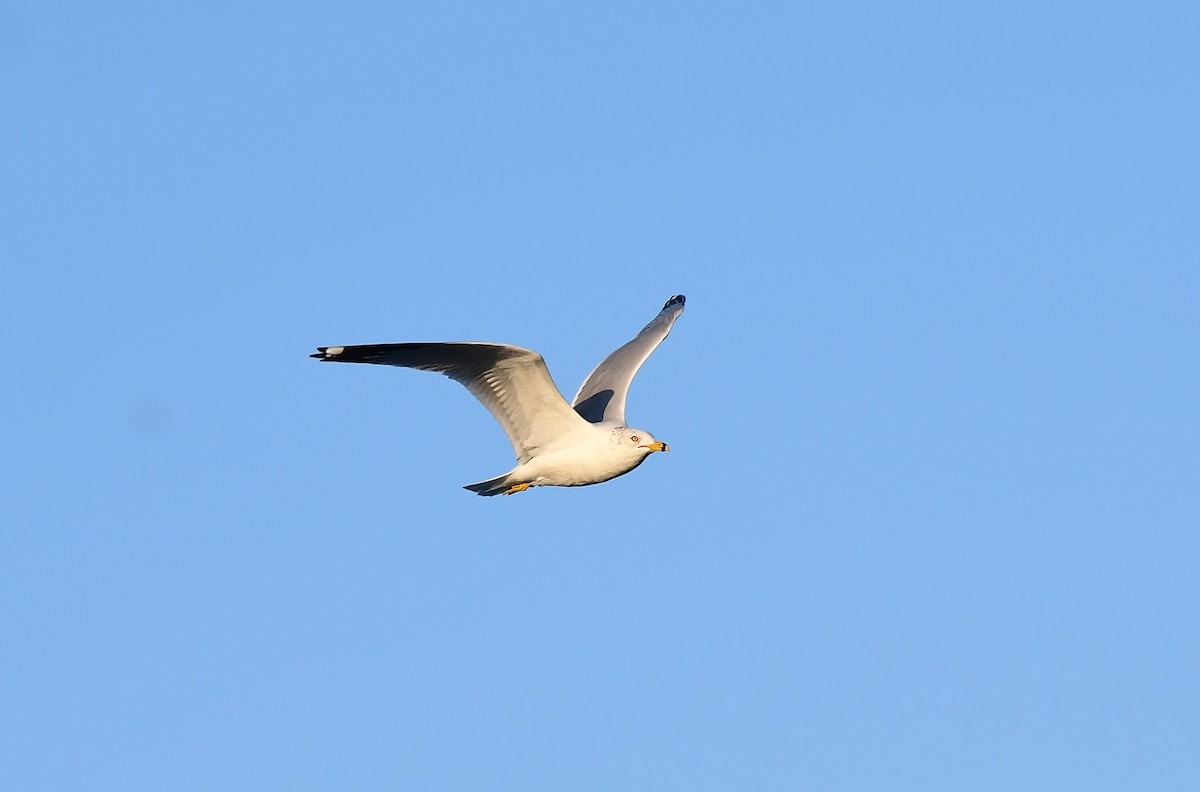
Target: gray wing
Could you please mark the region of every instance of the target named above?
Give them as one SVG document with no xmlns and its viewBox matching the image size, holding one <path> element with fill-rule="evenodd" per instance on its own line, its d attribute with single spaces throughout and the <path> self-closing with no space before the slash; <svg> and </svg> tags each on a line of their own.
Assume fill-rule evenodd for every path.
<svg viewBox="0 0 1200 792">
<path fill-rule="evenodd" d="M 685 296 L 679 295 L 670 298 L 659 313 L 635 338 L 612 353 L 587 377 L 573 401 L 573 409 L 588 422 L 612 421 L 624 424 L 627 393 L 634 376 L 647 358 L 667 336 L 684 308 Z"/>
<path fill-rule="evenodd" d="M 542 356 L 530 350 L 510 345 L 465 342 L 461 343 L 409 343 L 322 347 L 312 357 L 325 361 L 382 364 L 441 373 L 463 384 L 491 413 L 504 430 L 520 463 L 525 463 L 544 445 L 565 434 L 587 426 L 566 403 L 553 382 Z"/>
</svg>

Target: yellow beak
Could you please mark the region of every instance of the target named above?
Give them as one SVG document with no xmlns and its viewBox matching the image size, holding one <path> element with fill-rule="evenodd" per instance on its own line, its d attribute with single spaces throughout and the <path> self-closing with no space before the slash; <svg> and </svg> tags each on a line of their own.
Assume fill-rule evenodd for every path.
<svg viewBox="0 0 1200 792">
<path fill-rule="evenodd" d="M 660 451 L 665 452 L 670 450 L 668 444 L 661 442 L 654 442 L 654 443 L 643 445 L 639 447 L 650 449 L 652 451 Z"/>
</svg>

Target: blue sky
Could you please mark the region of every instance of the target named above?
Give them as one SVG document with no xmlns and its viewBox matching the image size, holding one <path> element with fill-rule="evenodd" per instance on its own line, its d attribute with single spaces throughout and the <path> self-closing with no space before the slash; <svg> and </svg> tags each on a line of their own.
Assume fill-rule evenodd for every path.
<svg viewBox="0 0 1200 792">
<path fill-rule="evenodd" d="M 0 787 L 31 790 L 612 789 L 1186 789 L 1198 776 L 1200 475 L 1199 270 L 1200 11 L 1191 3 L 358 3 L 33 3 L 0 3 L 0 248 L 6 375 L 0 535 Z M 568 397 L 601 357 L 632 336 L 673 293 L 688 295 L 688 310 L 633 384 L 628 420 L 672 444 L 631 475 L 594 487 L 479 499 L 459 487 L 508 470 L 512 451 L 488 414 L 459 385 L 421 372 L 318 364 L 307 357 L 316 345 L 418 340 L 497 340 L 538 349 Z"/>
</svg>

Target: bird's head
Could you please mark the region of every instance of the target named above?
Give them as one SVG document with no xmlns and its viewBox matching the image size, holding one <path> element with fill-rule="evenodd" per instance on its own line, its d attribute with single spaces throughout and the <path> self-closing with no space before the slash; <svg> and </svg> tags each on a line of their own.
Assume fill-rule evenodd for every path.
<svg viewBox="0 0 1200 792">
<path fill-rule="evenodd" d="M 644 456 L 656 451 L 669 451 L 669 446 L 665 443 L 657 440 L 647 431 L 622 426 L 618 435 L 618 443 L 632 452 Z"/>
</svg>

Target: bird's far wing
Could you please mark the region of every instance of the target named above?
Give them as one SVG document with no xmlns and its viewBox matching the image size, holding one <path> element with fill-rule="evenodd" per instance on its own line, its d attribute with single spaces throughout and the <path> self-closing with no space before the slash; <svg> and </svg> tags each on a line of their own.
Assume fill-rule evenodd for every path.
<svg viewBox="0 0 1200 792">
<path fill-rule="evenodd" d="M 541 355 L 528 349 L 508 345 L 466 342 L 462 343 L 406 343 L 327 347 L 318 347 L 318 353 L 310 356 L 325 361 L 382 364 L 441 373 L 461 383 L 488 409 L 504 430 L 520 463 L 528 461 L 542 445 L 568 432 L 577 431 L 585 425 L 566 403 L 554 383 Z"/>
<path fill-rule="evenodd" d="M 659 313 L 635 338 L 612 353 L 587 377 L 573 401 L 573 409 L 588 422 L 614 421 L 625 424 L 625 408 L 628 389 L 639 368 L 659 344 L 665 339 L 684 308 L 685 296 L 678 295 L 670 298 Z"/>
</svg>

